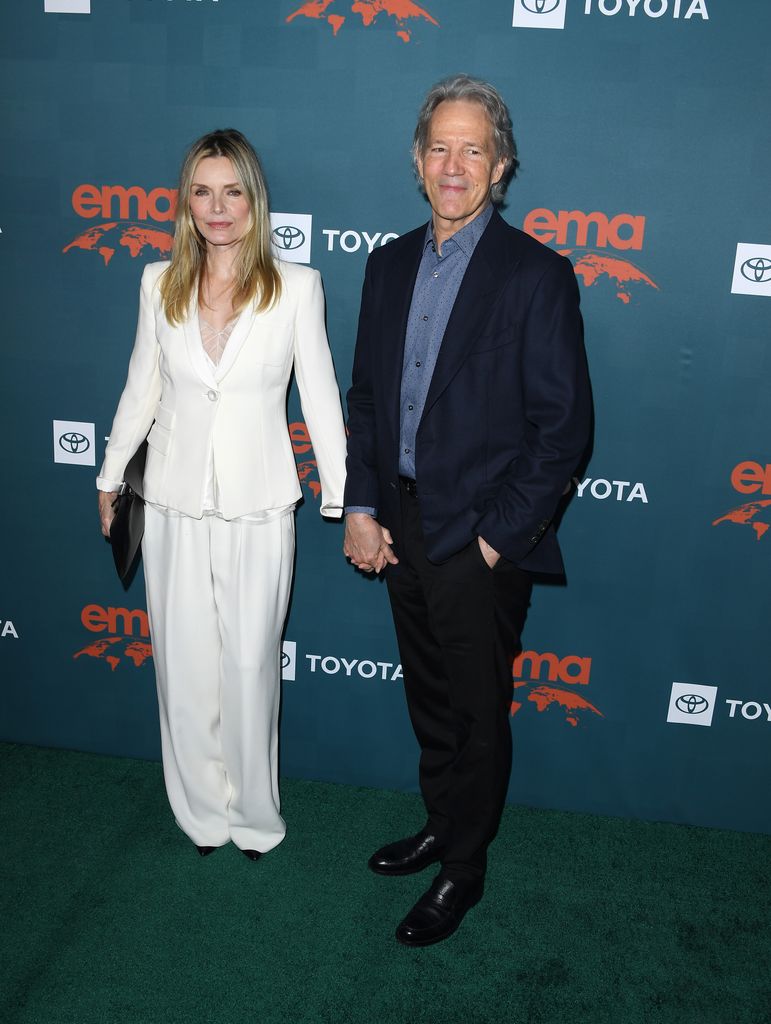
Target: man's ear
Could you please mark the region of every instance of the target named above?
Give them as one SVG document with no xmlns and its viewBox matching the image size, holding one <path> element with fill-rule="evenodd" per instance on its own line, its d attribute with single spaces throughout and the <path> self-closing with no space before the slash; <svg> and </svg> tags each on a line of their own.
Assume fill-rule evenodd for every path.
<svg viewBox="0 0 771 1024">
<path fill-rule="evenodd" d="M 497 185 L 503 178 L 506 166 L 506 159 L 500 159 L 493 172 L 493 176 L 492 185 Z"/>
</svg>

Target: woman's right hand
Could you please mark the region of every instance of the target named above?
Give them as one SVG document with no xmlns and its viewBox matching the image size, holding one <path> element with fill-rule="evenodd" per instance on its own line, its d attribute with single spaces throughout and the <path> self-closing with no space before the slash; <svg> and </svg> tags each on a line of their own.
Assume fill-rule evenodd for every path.
<svg viewBox="0 0 771 1024">
<path fill-rule="evenodd" d="M 119 492 L 115 491 L 110 492 L 104 491 L 98 491 L 98 506 L 102 532 L 104 536 L 109 538 L 110 532 L 110 527 L 115 515 L 113 504 Z"/>
</svg>

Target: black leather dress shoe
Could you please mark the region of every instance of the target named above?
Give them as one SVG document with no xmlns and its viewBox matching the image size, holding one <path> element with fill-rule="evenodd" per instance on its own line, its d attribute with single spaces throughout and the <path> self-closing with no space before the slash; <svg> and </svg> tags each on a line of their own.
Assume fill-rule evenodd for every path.
<svg viewBox="0 0 771 1024">
<path fill-rule="evenodd" d="M 259 860 L 262 854 L 258 851 L 250 849 L 242 849 L 241 852 L 248 858 L 253 861 Z"/>
<path fill-rule="evenodd" d="M 371 856 L 368 862 L 369 868 L 375 873 L 392 876 L 405 875 L 422 871 L 426 867 L 439 861 L 441 856 L 441 848 L 436 836 L 422 831 L 415 836 L 400 840 L 382 847 Z"/>
<path fill-rule="evenodd" d="M 214 852 L 218 848 L 211 846 L 196 846 L 196 848 L 201 857 L 205 857 Z"/>
<path fill-rule="evenodd" d="M 441 941 L 455 932 L 466 914 L 483 896 L 483 880 L 450 880 L 440 873 L 430 887 L 396 929 L 396 937 L 399 942 L 410 947 L 425 946 Z"/>
</svg>

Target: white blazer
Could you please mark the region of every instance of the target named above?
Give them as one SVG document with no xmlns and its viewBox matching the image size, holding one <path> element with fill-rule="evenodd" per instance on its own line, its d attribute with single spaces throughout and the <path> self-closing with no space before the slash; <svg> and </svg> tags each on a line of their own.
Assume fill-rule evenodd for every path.
<svg viewBox="0 0 771 1024">
<path fill-rule="evenodd" d="M 213 453 L 220 509 L 225 520 L 290 505 L 302 496 L 287 426 L 286 395 L 293 366 L 319 470 L 322 493 L 321 514 L 333 517 L 342 516 L 346 443 L 338 388 L 325 330 L 323 294 L 319 272 L 299 264 L 279 263 L 283 286 L 280 300 L 267 312 L 255 313 L 251 306 L 243 311 L 227 343 L 220 365 L 213 369 L 205 356 L 197 324 L 195 296 L 187 322 L 171 327 L 162 308 L 158 283 L 169 262 L 148 264 L 142 276 L 138 327 L 125 386 L 115 416 L 97 486 L 110 490 L 121 481 L 127 463 L 147 435 L 148 451 L 143 491 L 146 500 L 198 519 L 202 516 Z"/>
</svg>

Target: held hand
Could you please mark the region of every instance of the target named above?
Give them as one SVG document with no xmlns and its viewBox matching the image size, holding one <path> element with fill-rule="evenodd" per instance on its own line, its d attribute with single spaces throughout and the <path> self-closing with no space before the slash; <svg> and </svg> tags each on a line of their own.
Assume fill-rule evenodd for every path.
<svg viewBox="0 0 771 1024">
<path fill-rule="evenodd" d="M 112 506 L 119 492 L 115 491 L 114 492 L 98 491 L 98 504 L 102 535 L 109 538 L 110 532 L 110 526 L 114 518 L 115 512 Z"/>
<path fill-rule="evenodd" d="M 343 551 L 352 564 L 363 571 L 380 573 L 386 564 L 397 564 L 398 560 L 392 550 L 392 538 L 390 532 L 379 524 L 374 518 L 365 513 L 348 513 L 346 517 Z"/>
<path fill-rule="evenodd" d="M 478 539 L 479 546 L 483 557 L 490 569 L 494 568 L 500 558 L 500 554 L 493 548 L 480 536 L 476 539 Z"/>
</svg>

